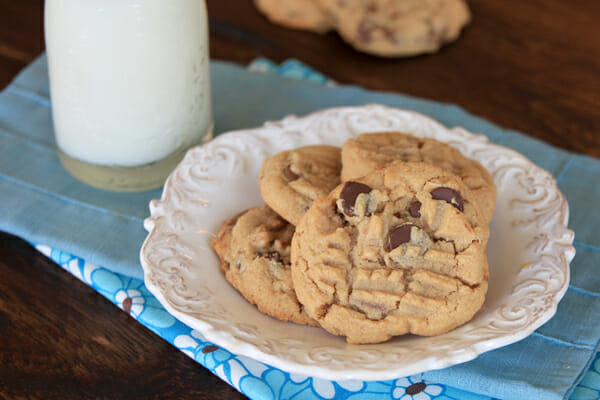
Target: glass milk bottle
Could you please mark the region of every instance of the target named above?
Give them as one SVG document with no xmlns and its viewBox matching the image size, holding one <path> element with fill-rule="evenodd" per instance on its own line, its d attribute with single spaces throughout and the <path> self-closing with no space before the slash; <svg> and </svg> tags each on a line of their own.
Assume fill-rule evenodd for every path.
<svg viewBox="0 0 600 400">
<path fill-rule="evenodd" d="M 65 169 L 77 178 L 95 187 L 119 191 L 138 191 L 160 186 L 168 174 L 178 163 L 188 148 L 210 138 L 212 134 L 212 122 L 209 69 L 207 13 L 204 0 L 45 0 L 45 31 L 54 126 L 59 158 Z"/>
</svg>

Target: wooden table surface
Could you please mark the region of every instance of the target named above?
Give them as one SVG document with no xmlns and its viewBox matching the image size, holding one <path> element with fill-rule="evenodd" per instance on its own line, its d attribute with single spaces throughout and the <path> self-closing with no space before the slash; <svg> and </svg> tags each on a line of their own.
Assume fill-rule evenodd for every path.
<svg viewBox="0 0 600 400">
<path fill-rule="evenodd" d="M 271 24 L 256 12 L 250 0 L 208 0 L 211 39 L 211 57 L 245 63 L 260 55 L 279 61 L 295 57 L 315 67 L 339 82 L 356 84 L 373 89 L 399 92 L 455 104 L 504 127 L 519 130 L 563 148 L 600 157 L 600 30 L 600 2 L 587 0 L 469 0 L 474 20 L 459 40 L 436 54 L 405 59 L 380 59 L 355 52 L 334 33 L 324 35 L 288 30 Z M 0 398 L 50 398 L 73 399 L 85 398 L 238 399 L 241 395 L 46 258 L 20 239 L 0 232 Z M 0 89 L 43 50 L 43 0 L 0 0 Z"/>
</svg>

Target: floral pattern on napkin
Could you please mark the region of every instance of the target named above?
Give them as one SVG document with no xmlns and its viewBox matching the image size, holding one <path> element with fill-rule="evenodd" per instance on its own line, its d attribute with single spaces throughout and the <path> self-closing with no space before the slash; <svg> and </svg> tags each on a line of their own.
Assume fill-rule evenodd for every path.
<svg viewBox="0 0 600 400">
<path fill-rule="evenodd" d="M 147 289 L 142 280 L 128 277 L 110 271 L 67 253 L 42 245 L 36 245 L 37 249 L 70 273 L 97 291 L 135 319 L 228 383 L 251 399 L 262 400 L 316 400 L 325 399 L 348 400 L 490 400 L 490 397 L 462 391 L 442 384 L 425 381 L 418 375 L 392 380 L 372 382 L 346 381 L 339 382 L 291 374 L 243 356 L 236 355 L 209 342 L 197 331 L 190 328 L 170 315 Z M 590 369 L 571 396 L 571 400 L 600 400 L 600 352 Z"/>
</svg>

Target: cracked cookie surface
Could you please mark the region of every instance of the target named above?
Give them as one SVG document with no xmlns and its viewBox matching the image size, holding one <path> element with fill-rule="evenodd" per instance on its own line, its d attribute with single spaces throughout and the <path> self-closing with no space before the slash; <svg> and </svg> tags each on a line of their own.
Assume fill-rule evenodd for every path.
<svg viewBox="0 0 600 400">
<path fill-rule="evenodd" d="M 385 57 L 408 56 L 423 53 L 429 53 L 437 51 L 443 44 L 453 41 L 459 36 L 461 30 L 470 20 L 470 12 L 464 0 L 319 0 L 320 4 L 333 18 L 338 32 L 342 38 L 358 50 Z"/>
<path fill-rule="evenodd" d="M 259 175 L 259 188 L 263 199 L 269 206 L 290 223 L 296 226 L 315 199 L 325 196 L 340 183 L 341 161 L 341 149 L 333 146 L 319 145 L 317 146 L 308 146 L 278 153 L 265 161 L 262 166 Z"/>
<path fill-rule="evenodd" d="M 488 225 L 480 222 L 479 210 L 468 200 L 472 194 L 457 176 L 429 164 L 417 162 L 399 162 L 373 172 L 367 176 L 341 184 L 326 197 L 316 200 L 298 225 L 292 241 L 292 277 L 297 296 L 308 314 L 330 333 L 346 336 L 348 343 L 376 343 L 385 341 L 394 336 L 410 333 L 427 336 L 442 334 L 470 320 L 483 303 L 488 283 L 488 267 L 485 249 L 489 235 Z"/>
<path fill-rule="evenodd" d="M 398 132 L 380 132 L 363 134 L 346 142 L 342 148 L 342 181 L 351 180 L 366 175 L 372 171 L 398 160 L 405 161 L 423 161 L 447 170 L 457 175 L 472 192 L 472 200 L 480 206 L 484 223 L 489 223 L 493 216 L 497 191 L 492 178 L 488 171 L 478 162 L 463 156 L 460 151 L 449 145 L 433 139 L 416 137 L 412 135 Z"/>
<path fill-rule="evenodd" d="M 299 324 L 316 325 L 316 322 L 306 315 L 295 294 L 292 283 L 290 267 L 290 245 L 295 228 L 265 205 L 251 209 L 225 222 L 211 244 L 221 261 L 221 268 L 228 282 L 251 303 L 256 305 L 261 312 L 283 321 L 291 321 Z"/>
</svg>

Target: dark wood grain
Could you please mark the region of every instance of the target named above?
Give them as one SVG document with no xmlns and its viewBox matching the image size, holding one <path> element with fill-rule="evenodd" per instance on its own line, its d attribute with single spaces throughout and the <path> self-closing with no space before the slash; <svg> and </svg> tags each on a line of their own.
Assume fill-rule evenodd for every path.
<svg viewBox="0 0 600 400">
<path fill-rule="evenodd" d="M 0 398 L 78 399 L 95 398 L 217 399 L 239 399 L 244 397 L 201 366 L 142 326 L 127 314 L 53 263 L 22 240 L 0 233 L 0 295 Z"/>
<path fill-rule="evenodd" d="M 368 88 L 404 93 L 457 104 L 504 127 L 523 131 L 560 147 L 600 157 L 600 138 L 598 134 L 600 115 L 600 31 L 597 22 L 600 17 L 600 2 L 577 0 L 567 2 L 540 0 L 470 0 L 473 20 L 459 40 L 435 54 L 402 59 L 387 60 L 355 52 L 334 33 L 324 35 L 295 31 L 272 25 L 253 8 L 251 1 L 227 0 L 208 0 L 211 23 L 211 52 L 214 57 L 245 63 L 260 55 L 279 61 L 292 57 L 302 60 L 342 83 L 354 83 Z"/>
<path fill-rule="evenodd" d="M 254 9 L 251 0 L 208 0 L 212 57 L 246 63 L 260 55 L 279 61 L 293 57 L 310 64 L 341 83 L 357 84 L 374 89 L 404 93 L 457 104 L 504 127 L 520 130 L 561 147 L 600 157 L 600 28 L 600 2 L 587 0 L 469 0 L 474 19 L 458 41 L 444 48 L 438 54 L 393 60 L 381 59 L 355 52 L 334 33 L 322 35 L 290 30 L 271 24 Z M 242 396 L 89 288 L 72 277 L 22 241 L 0 232 L 0 398 L 89 398 L 236 399 Z M 43 50 L 43 0 L 0 0 L 0 88 L 6 86 L 14 76 Z"/>
<path fill-rule="evenodd" d="M 0 0 L 0 89 L 4 88 L 17 73 L 44 49 L 43 32 L 43 0 Z"/>
</svg>

